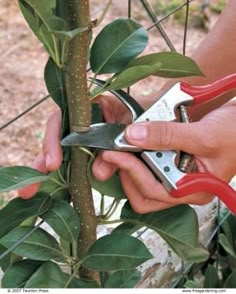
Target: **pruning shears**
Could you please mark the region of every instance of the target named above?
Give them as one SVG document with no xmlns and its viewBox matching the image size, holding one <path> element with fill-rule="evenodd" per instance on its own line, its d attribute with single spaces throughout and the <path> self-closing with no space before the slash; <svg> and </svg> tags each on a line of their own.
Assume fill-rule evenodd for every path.
<svg viewBox="0 0 236 294">
<path fill-rule="evenodd" d="M 130 152 L 139 154 L 139 156 L 152 171 L 157 178 L 164 186 L 172 197 L 182 197 L 199 192 L 207 192 L 219 197 L 232 212 L 236 215 L 236 191 L 227 183 L 213 175 L 208 173 L 194 172 L 189 172 L 188 167 L 192 159 L 191 155 L 184 154 L 181 160 L 181 152 L 178 166 L 176 163 L 178 152 L 174 150 L 169 150 L 165 151 L 161 150 L 141 150 L 135 146 L 129 144 L 125 141 L 124 132 L 126 125 L 120 124 L 99 123 L 91 125 L 87 132 L 73 132 L 64 138 L 61 142 L 63 146 L 71 146 L 90 147 L 108 150 L 114 150 Z M 236 88 L 236 74 L 232 74 L 214 82 L 214 83 L 202 86 L 192 86 L 186 83 L 178 82 L 173 86 L 157 101 L 146 111 L 140 106 L 134 98 L 124 91 L 120 89 L 111 91 L 128 109 L 131 113 L 132 117 L 132 123 L 151 121 L 177 121 L 176 111 L 180 112 L 180 120 L 185 123 L 188 123 L 188 118 L 186 106 L 199 104 L 209 101 L 226 92 Z M 96 78 L 95 83 L 102 87 L 105 82 Z"/>
</svg>

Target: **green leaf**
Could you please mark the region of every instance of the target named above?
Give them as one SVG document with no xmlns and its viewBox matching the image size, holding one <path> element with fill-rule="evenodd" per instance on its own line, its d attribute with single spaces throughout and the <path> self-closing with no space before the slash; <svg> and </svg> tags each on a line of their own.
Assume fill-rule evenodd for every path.
<svg viewBox="0 0 236 294">
<path fill-rule="evenodd" d="M 67 179 L 67 174 L 66 176 L 67 170 L 67 164 L 64 162 L 57 171 L 51 172 L 48 174 L 49 178 L 49 180 L 45 181 L 40 185 L 39 192 L 47 193 L 48 194 L 54 199 L 58 199 L 65 200 L 69 198 L 69 191 L 66 183 Z"/>
<path fill-rule="evenodd" d="M 137 270 L 132 270 L 128 271 L 118 271 L 110 273 L 105 272 L 101 275 L 105 276 L 101 279 L 102 281 L 102 288 L 134 288 L 135 286 L 139 281 L 141 277 L 141 272 L 140 272 Z"/>
<path fill-rule="evenodd" d="M 121 224 L 115 228 L 112 232 L 113 233 L 119 233 L 131 235 L 132 234 L 139 230 L 139 229 L 143 227 L 143 225 L 139 223 L 133 223 L 125 222 Z"/>
<path fill-rule="evenodd" d="M 6 250 L 8 249 L 1 245 L 0 246 L 0 256 L 2 256 L 3 253 L 6 256 L 2 257 L 1 257 L 0 262 L 0 266 L 3 272 L 5 272 L 12 264 L 16 262 L 20 259 L 22 258 L 10 252 L 6 255 L 5 254 Z"/>
<path fill-rule="evenodd" d="M 50 180 L 43 182 L 40 186 L 39 192 L 45 193 L 49 195 L 54 199 L 62 200 L 66 200 L 69 199 L 69 192 L 68 188 L 64 188 L 59 185 L 55 182 L 51 180 Z M 57 172 L 51 172 L 50 175 L 50 179 L 52 176 L 52 178 L 56 177 L 57 179 Z"/>
<path fill-rule="evenodd" d="M 124 191 L 122 186 L 120 180 L 118 173 L 115 173 L 112 177 L 105 181 L 100 181 L 96 179 L 93 175 L 92 170 L 93 158 L 91 158 L 88 164 L 87 170 L 87 174 L 90 185 L 96 190 L 102 194 L 105 195 L 113 197 L 117 199 L 125 199 L 127 198 Z"/>
<path fill-rule="evenodd" d="M 157 232 L 168 244 L 172 248 L 174 252 L 184 260 L 189 260 L 197 262 L 203 261 L 207 259 L 208 255 L 207 251 L 200 247 L 198 240 L 198 221 L 197 216 L 194 210 L 190 206 L 186 205 L 181 205 L 168 209 L 158 212 L 150 213 L 141 215 L 134 212 L 130 206 L 127 202 L 122 209 L 121 217 L 121 221 L 132 223 L 137 224 L 135 225 L 145 226 Z"/>
<path fill-rule="evenodd" d="M 230 242 L 227 238 L 226 235 L 222 234 L 220 234 L 219 237 L 219 242 L 220 244 L 229 255 L 235 259 L 236 259 L 236 253 Z"/>
<path fill-rule="evenodd" d="M 146 30 L 139 24 L 133 20 L 129 19 L 117 19 L 103 28 L 103 30 L 99 33 L 94 42 L 91 49 L 90 62 L 92 71 L 98 74 L 107 73 L 117 73 L 123 70 L 128 64 L 128 63 L 142 52 L 146 46 L 148 41 L 148 35 Z"/>
<path fill-rule="evenodd" d="M 55 103 L 60 107 L 62 111 L 67 107 L 66 96 L 65 89 L 64 74 L 62 70 L 56 64 L 52 59 L 53 58 L 49 58 L 45 68 L 44 77 L 48 92 L 50 93 Z"/>
<path fill-rule="evenodd" d="M 31 217 L 35 216 L 39 216 L 44 213 L 50 208 L 52 204 L 52 200 L 50 196 L 44 193 L 37 193 L 33 198 L 26 200 L 20 198 L 16 198 L 10 201 L 5 207 L 0 210 L 0 222 L 1 226 L 0 231 L 0 238 L 13 229 L 20 225 L 24 221 Z"/>
<path fill-rule="evenodd" d="M 231 213 L 230 215 L 228 210 L 226 210 L 222 212 L 222 218 L 224 218 L 226 214 L 227 215 L 228 215 L 226 219 L 223 222 L 221 226 L 222 229 L 228 241 L 231 245 L 231 246 L 234 250 L 234 252 L 236 248 L 235 244 L 236 246 L 235 240 L 236 242 L 236 237 L 234 233 L 236 230 L 236 217 L 233 215 Z"/>
<path fill-rule="evenodd" d="M 154 53 L 140 57 L 130 62 L 128 68 L 140 66 L 152 66 L 157 65 L 157 70 L 152 74 L 154 75 L 167 78 L 176 78 L 190 76 L 196 76 L 203 75 L 201 71 L 195 61 L 189 57 L 188 57 L 176 52 L 161 52 L 159 53 Z"/>
<path fill-rule="evenodd" d="M 37 170 L 24 166 L 12 166 L 8 167 L 4 167 L 0 168 L 0 192 L 7 192 L 18 189 L 24 186 L 35 183 L 45 181 L 49 179 L 49 176 L 42 173 Z"/>
<path fill-rule="evenodd" d="M 50 262 L 46 262 L 36 271 L 34 273 L 25 285 L 25 288 L 80 288 L 98 288 L 99 286 L 94 282 L 75 278 L 71 278 L 70 275 L 62 271 L 58 264 L 48 261 Z"/>
<path fill-rule="evenodd" d="M 116 78 L 116 79 L 105 89 L 109 91 L 111 90 L 115 90 L 128 87 L 141 80 L 144 79 L 157 72 L 161 65 L 162 64 L 156 64 L 152 65 L 144 65 L 136 66 L 129 68 L 126 69 L 119 74 Z"/>
<path fill-rule="evenodd" d="M 92 124 L 100 123 L 104 121 L 103 118 L 103 114 L 100 106 L 99 103 L 92 103 Z"/>
<path fill-rule="evenodd" d="M 228 277 L 225 282 L 223 287 L 226 288 L 236 288 L 236 269 L 233 270 L 233 271 Z"/>
<path fill-rule="evenodd" d="M 127 235 L 117 234 L 107 235 L 99 239 L 92 245 L 87 254 L 82 262 L 82 265 L 87 268 L 93 270 L 103 271 L 120 270 L 125 270 L 132 269 L 136 267 L 146 261 L 152 258 L 152 256 L 144 244 L 139 240 L 133 237 Z"/>
<path fill-rule="evenodd" d="M 68 3 L 65 1 L 57 1 L 56 10 L 56 15 L 65 21 L 65 23 L 69 23 L 69 18 Z"/>
<path fill-rule="evenodd" d="M 207 288 L 218 288 L 219 286 L 219 279 L 217 271 L 214 266 L 213 266 L 210 264 L 209 263 L 207 269 L 205 273 L 204 286 L 202 287 Z"/>
<path fill-rule="evenodd" d="M 31 233 L 29 237 L 20 243 L 21 244 L 11 251 L 18 255 L 32 259 L 44 261 L 52 259 L 64 261 L 64 257 L 62 252 L 57 241 L 52 236 L 42 229 L 38 228 L 37 230 Z M 32 231 L 33 227 L 18 227 L 0 239 L 0 243 L 7 248 L 9 248 L 12 246 L 27 234 L 28 234 Z"/>
<path fill-rule="evenodd" d="M 24 287 L 26 282 L 41 265 L 41 262 L 38 262 L 34 260 L 30 260 L 26 259 L 28 260 L 23 260 L 18 262 L 14 264 L 10 267 L 8 269 L 5 273 L 2 279 L 2 287 L 5 288 L 22 288 Z"/>
<path fill-rule="evenodd" d="M 202 284 L 200 282 L 191 280 L 187 280 L 185 284 L 184 283 L 184 288 L 202 288 Z"/>
<path fill-rule="evenodd" d="M 49 224 L 58 235 L 68 241 L 73 242 L 71 243 L 76 242 L 77 239 L 79 235 L 80 229 L 80 222 L 79 217 L 75 210 L 66 202 L 62 200 L 58 200 L 53 202 L 53 204 L 50 210 L 48 210 L 45 214 L 41 216 L 44 221 Z"/>
<path fill-rule="evenodd" d="M 52 37 L 50 31 L 50 24 L 50 20 L 55 16 L 54 12 L 56 8 L 56 0 L 43 0 L 39 1 L 35 0 L 18 0 L 19 4 L 21 10 L 23 15 L 28 23 L 31 29 L 38 38 L 43 44 L 45 48 L 53 59 L 55 59 L 55 49 Z"/>
<path fill-rule="evenodd" d="M 64 71 L 60 68 L 57 65 L 53 60 L 52 58 L 49 58 L 44 71 L 44 77 L 47 88 L 47 89 L 55 103 L 59 106 L 62 112 L 62 130 L 61 135 L 62 137 L 66 135 L 69 131 L 69 120 L 67 103 L 67 99 L 65 85 L 65 80 Z"/>
</svg>

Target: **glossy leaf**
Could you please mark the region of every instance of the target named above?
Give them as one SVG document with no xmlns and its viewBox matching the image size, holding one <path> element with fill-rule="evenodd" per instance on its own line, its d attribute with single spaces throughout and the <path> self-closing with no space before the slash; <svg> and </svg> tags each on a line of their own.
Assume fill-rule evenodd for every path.
<svg viewBox="0 0 236 294">
<path fill-rule="evenodd" d="M 221 227 L 228 241 L 231 245 L 235 252 L 236 246 L 236 237 L 234 233 L 236 230 L 236 218 L 234 215 L 230 214 L 228 216 L 222 224 Z M 229 213 L 228 210 L 226 210 L 222 212 L 222 218 L 223 218 L 226 216 L 224 215 Z"/>
<path fill-rule="evenodd" d="M 92 281 L 83 280 L 75 278 L 71 279 L 70 275 L 62 271 L 60 267 L 55 263 L 48 261 L 50 262 L 46 262 L 36 271 L 34 273 L 25 285 L 25 288 L 80 288 L 96 288 L 98 287 L 97 283 L 96 283 Z"/>
<path fill-rule="evenodd" d="M 69 192 L 68 188 L 64 188 L 60 186 L 56 183 L 53 181 L 49 180 L 44 182 L 40 185 L 40 187 L 39 191 L 43 193 L 47 193 L 49 195 L 54 199 L 62 200 L 66 200 L 69 199 Z M 55 172 L 53 172 L 49 174 L 51 175 L 49 176 L 54 176 L 55 174 Z M 54 175 L 51 174 L 53 173 Z"/>
<path fill-rule="evenodd" d="M 202 284 L 200 282 L 191 280 L 187 280 L 185 284 L 184 285 L 185 288 L 202 288 Z"/>
<path fill-rule="evenodd" d="M 152 258 L 152 256 L 146 247 L 141 241 L 136 238 L 126 235 L 118 234 L 114 234 L 105 236 L 99 239 L 92 245 L 84 259 L 82 265 L 88 269 L 101 271 L 122 270 L 133 269 L 144 262 Z"/>
<path fill-rule="evenodd" d="M 8 192 L 22 187 L 27 185 L 48 180 L 49 178 L 50 177 L 36 170 L 29 167 L 23 166 L 10 166 L 8 167 L 4 167 L 0 168 L 0 192 Z"/>
<path fill-rule="evenodd" d="M 80 222 L 79 217 L 75 210 L 66 202 L 62 200 L 55 200 L 51 208 L 43 215 L 41 216 L 44 221 L 49 224 L 58 235 L 68 241 L 72 242 L 76 242 L 77 238 L 78 238 L 80 230 Z"/>
<path fill-rule="evenodd" d="M 128 271 L 118 271 L 110 273 L 104 272 L 102 274 L 103 278 L 101 279 L 102 281 L 102 288 L 134 288 L 137 284 L 139 281 L 141 277 L 141 272 L 140 272 L 137 270 L 132 270 Z"/>
<path fill-rule="evenodd" d="M 51 95 L 55 103 L 60 107 L 63 112 L 66 107 L 67 105 L 66 99 L 66 96 L 64 84 L 64 75 L 62 69 L 59 68 L 54 61 L 50 58 L 49 58 L 45 68 L 44 77 L 48 92 L 52 94 Z"/>
<path fill-rule="evenodd" d="M 219 237 L 219 242 L 220 244 L 229 255 L 235 259 L 236 259 L 236 253 L 230 242 L 224 234 L 220 234 Z"/>
<path fill-rule="evenodd" d="M 2 287 L 5 288 L 23 288 L 28 280 L 33 274 L 41 265 L 41 262 L 40 262 L 33 260 L 26 259 L 18 262 L 14 264 L 10 267 L 8 269 L 5 273 L 2 279 Z"/>
<path fill-rule="evenodd" d="M 94 160 L 91 157 L 87 170 L 87 174 L 90 185 L 96 190 L 102 194 L 105 195 L 113 197 L 117 199 L 125 199 L 126 197 L 125 193 L 121 184 L 119 176 L 116 172 L 112 177 L 105 181 L 100 181 L 95 178 L 92 171 L 92 165 Z"/>
<path fill-rule="evenodd" d="M 144 65 L 136 66 L 129 68 L 128 68 L 121 72 L 113 82 L 106 88 L 108 91 L 113 90 L 115 90 L 128 87 L 139 81 L 148 77 L 152 75 L 158 71 L 161 65 L 159 64 L 156 64 L 152 65 Z"/>
<path fill-rule="evenodd" d="M 12 251 L 18 255 L 32 259 L 44 261 L 52 259 L 64 261 L 64 257 L 62 252 L 57 241 L 52 236 L 42 229 L 39 228 L 31 234 L 28 238 L 21 242 L 20 245 L 13 249 Z M 0 243 L 7 248 L 11 247 L 23 237 L 31 231 L 33 227 L 18 227 L 0 239 Z"/>
<path fill-rule="evenodd" d="M 96 38 L 92 46 L 91 51 L 90 62 L 92 71 L 97 74 L 108 73 L 117 73 L 123 70 L 128 64 L 128 63 L 142 52 L 146 46 L 148 41 L 148 35 L 146 30 L 139 24 L 133 20 L 129 19 L 117 19 L 103 28 Z"/>
<path fill-rule="evenodd" d="M 68 6 L 66 1 L 57 1 L 56 10 L 56 15 L 65 21 L 65 23 L 68 23 L 69 19 L 69 15 Z"/>
<path fill-rule="evenodd" d="M 143 225 L 139 223 L 133 223 L 125 222 L 121 224 L 120 225 L 113 229 L 112 233 L 117 233 L 128 234 L 130 235 L 134 233 L 139 230 L 139 229 L 143 227 Z"/>
<path fill-rule="evenodd" d="M 215 267 L 210 264 L 208 264 L 207 269 L 204 276 L 205 276 L 204 283 L 204 288 L 218 288 L 219 286 L 219 279 L 217 271 Z"/>
<path fill-rule="evenodd" d="M 158 212 L 150 213 L 141 215 L 134 212 L 130 206 L 127 202 L 122 209 L 121 218 L 124 222 L 130 223 L 134 223 L 136 225 L 145 226 L 155 231 L 164 239 L 177 255 L 178 255 L 184 260 L 189 260 L 198 262 L 206 260 L 208 256 L 208 252 L 202 248 L 199 244 L 198 239 L 198 223 L 197 216 L 195 212 L 190 206 L 186 205 L 181 205 L 168 209 Z"/>
<path fill-rule="evenodd" d="M 2 257 L 1 257 L 0 262 L 0 266 L 3 272 L 5 272 L 9 267 L 10 265 L 11 267 L 12 263 L 14 260 L 15 255 L 12 253 L 11 252 L 6 255 L 5 254 L 6 250 L 8 249 L 1 245 L 0 246 L 0 256 L 3 254 L 6 256 Z"/>
<path fill-rule="evenodd" d="M 69 122 L 68 111 L 66 94 L 65 83 L 65 79 L 63 70 L 57 66 L 57 65 L 53 60 L 52 58 L 49 58 L 44 71 L 44 77 L 48 92 L 50 93 L 52 98 L 56 104 L 60 107 L 62 114 L 62 130 L 61 135 L 62 137 L 66 135 L 69 131 Z"/>
<path fill-rule="evenodd" d="M 236 288 L 236 269 L 234 269 L 232 273 L 229 275 L 224 284 L 224 288 Z"/>
<path fill-rule="evenodd" d="M 68 188 L 65 183 L 67 175 L 66 176 L 67 170 L 67 164 L 63 163 L 57 171 L 51 172 L 48 174 L 50 178 L 50 179 L 42 183 L 41 183 L 40 187 L 39 192 L 47 193 L 48 194 L 54 199 L 58 199 L 65 200 L 69 198 L 69 192 Z"/>
<path fill-rule="evenodd" d="M 51 57 L 55 58 L 54 45 L 51 35 L 50 31 L 50 22 L 53 17 L 55 17 L 54 12 L 56 8 L 56 0 L 43 0 L 39 1 L 35 0 L 19 0 L 19 5 L 21 9 L 23 15 L 34 33 L 43 44 L 45 48 L 48 52 Z"/>
<path fill-rule="evenodd" d="M 26 200 L 20 198 L 16 198 L 10 201 L 5 207 L 0 210 L 0 225 L 1 223 L 0 232 L 0 238 L 13 229 L 20 225 L 24 221 L 31 217 L 35 216 L 39 216 L 44 213 L 50 208 L 52 204 L 52 200 L 50 196 L 44 193 L 37 193 L 33 198 Z"/>
<path fill-rule="evenodd" d="M 194 60 L 189 57 L 176 52 L 161 52 L 159 53 L 154 53 L 140 57 L 132 61 L 127 67 L 130 68 L 140 66 L 152 66 L 157 65 L 157 70 L 152 74 L 154 75 L 167 78 L 177 78 L 189 76 L 196 76 L 203 75 L 200 69 Z"/>
</svg>

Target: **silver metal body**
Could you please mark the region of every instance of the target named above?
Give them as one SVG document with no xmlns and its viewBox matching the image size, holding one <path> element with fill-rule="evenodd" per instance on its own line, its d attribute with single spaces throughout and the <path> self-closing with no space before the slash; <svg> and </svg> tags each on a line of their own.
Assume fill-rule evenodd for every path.
<svg viewBox="0 0 236 294">
<path fill-rule="evenodd" d="M 134 123 L 149 121 L 175 121 L 176 119 L 175 110 L 179 105 L 184 104 L 191 104 L 193 101 L 193 97 L 182 91 L 180 87 L 180 83 L 177 83 L 146 111 L 133 122 Z M 117 150 L 128 151 L 134 151 L 138 148 L 135 146 L 129 145 L 125 140 L 123 131 L 115 140 L 114 144 Z"/>
<path fill-rule="evenodd" d="M 168 191 L 172 190 L 173 189 L 177 189 L 176 184 L 185 174 L 179 170 L 176 166 L 175 161 L 177 154 L 175 151 L 145 151 L 140 154 L 142 158 L 153 172 L 161 181 Z"/>
<path fill-rule="evenodd" d="M 187 105 L 193 103 L 193 97 L 189 95 L 182 91 L 180 87 L 180 83 L 177 83 L 146 111 L 133 122 L 136 123 L 150 121 L 176 121 L 175 108 L 182 104 Z M 157 177 L 161 180 L 163 184 L 167 190 L 177 189 L 175 183 L 182 178 L 185 174 L 179 170 L 176 166 L 175 161 L 177 155 L 177 151 L 144 151 L 140 154 L 142 158 Z M 124 131 L 115 139 L 114 143 L 115 149 L 125 151 L 130 151 L 137 152 L 137 147 L 130 145 L 125 141 L 124 136 Z"/>
</svg>

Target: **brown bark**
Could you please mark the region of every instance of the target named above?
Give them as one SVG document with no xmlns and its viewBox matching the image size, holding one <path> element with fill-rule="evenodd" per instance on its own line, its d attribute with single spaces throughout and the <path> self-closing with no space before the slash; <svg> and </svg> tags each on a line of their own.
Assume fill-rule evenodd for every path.
<svg viewBox="0 0 236 294">
<path fill-rule="evenodd" d="M 87 30 L 76 37 L 69 43 L 65 70 L 66 74 L 66 86 L 68 101 L 70 125 L 71 131 L 86 131 L 91 123 L 91 105 L 87 93 L 87 60 L 89 44 L 89 37 L 90 31 Z M 81 260 L 85 255 L 90 246 L 93 244 L 96 239 L 96 232 L 97 222 L 94 210 L 91 188 L 88 182 L 86 174 L 88 155 L 76 147 L 71 148 L 71 174 L 70 191 L 74 207 L 80 216 L 81 224 L 81 231 L 78 243 L 78 259 Z M 89 2 L 88 0 L 69 0 L 68 3 L 69 12 L 71 23 L 71 29 L 82 27 L 90 27 Z"/>
</svg>

